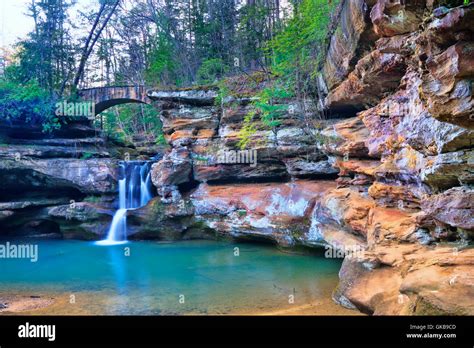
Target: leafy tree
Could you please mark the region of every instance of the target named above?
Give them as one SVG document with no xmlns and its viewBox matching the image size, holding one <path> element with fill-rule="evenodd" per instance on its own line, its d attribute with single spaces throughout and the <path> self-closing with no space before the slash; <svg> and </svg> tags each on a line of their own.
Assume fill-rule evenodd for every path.
<svg viewBox="0 0 474 348">
<path fill-rule="evenodd" d="M 22 84 L 2 78 L 0 78 L 0 121 L 8 123 L 23 123 L 31 125 L 42 125 L 44 132 L 50 132 L 60 127 L 60 121 L 54 113 L 55 108 L 54 103 L 49 94 L 49 92 L 40 87 L 39 83 L 35 80 L 31 80 L 26 83 Z"/>
<path fill-rule="evenodd" d="M 288 98 L 295 98 L 300 101 L 304 109 L 306 99 L 317 98 L 316 83 L 315 79 L 318 69 L 326 51 L 326 41 L 332 13 L 339 3 L 338 1 L 329 2 L 325 0 L 304 0 L 294 3 L 294 15 L 279 32 L 270 40 L 266 44 L 264 50 L 271 63 L 271 71 L 277 78 L 273 81 L 271 86 L 264 89 L 257 95 L 258 100 L 253 103 L 253 108 L 244 120 L 244 126 L 240 134 L 239 147 L 247 147 L 251 137 L 257 129 L 251 123 L 259 122 L 265 127 L 272 130 L 276 136 L 276 129 L 279 125 L 279 119 L 289 109 L 285 102 Z"/>
<path fill-rule="evenodd" d="M 272 72 L 276 74 L 289 85 L 294 86 L 295 95 L 301 97 L 311 93 L 311 87 L 316 85 L 313 79 L 315 75 L 326 50 L 325 43 L 331 18 L 331 14 L 340 2 L 336 1 L 329 2 L 326 0 L 302 0 L 295 9 L 294 17 L 288 23 L 284 29 L 280 32 L 270 41 L 266 47 L 266 51 L 272 60 Z"/>
<path fill-rule="evenodd" d="M 175 49 L 173 45 L 164 35 L 159 35 L 153 48 L 150 54 L 149 65 L 145 72 L 145 79 L 147 84 L 156 86 L 165 85 L 180 85 L 182 81 L 178 75 L 174 52 Z"/>
<path fill-rule="evenodd" d="M 204 84 L 212 83 L 223 77 L 228 70 L 229 69 L 221 59 L 216 58 L 214 59 L 209 59 L 204 61 L 200 67 L 197 72 L 197 79 L 199 83 Z"/>
<path fill-rule="evenodd" d="M 160 144 L 164 143 L 161 120 L 157 115 L 157 110 L 153 107 L 149 105 L 139 104 L 125 104 L 116 106 L 105 111 L 101 114 L 104 120 L 103 125 L 104 130 L 109 137 L 121 141 L 132 142 L 135 135 L 141 135 L 149 140 Z"/>
<path fill-rule="evenodd" d="M 32 18 L 35 24 L 34 29 L 28 36 L 28 37 L 17 44 L 17 67 L 15 75 L 16 80 L 22 83 L 26 83 L 32 79 L 36 79 L 40 86 L 48 91 L 51 95 L 54 93 L 61 95 L 71 78 L 71 72 L 74 68 L 74 46 L 68 26 L 69 22 L 67 15 L 67 10 L 74 2 L 66 0 L 48 0 L 38 1 L 32 0 L 29 5 L 27 14 Z"/>
</svg>

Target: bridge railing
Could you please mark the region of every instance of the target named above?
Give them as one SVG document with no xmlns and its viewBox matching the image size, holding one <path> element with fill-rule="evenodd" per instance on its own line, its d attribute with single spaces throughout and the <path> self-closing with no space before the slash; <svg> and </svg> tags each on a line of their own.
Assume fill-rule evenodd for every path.
<svg viewBox="0 0 474 348">
<path fill-rule="evenodd" d="M 153 87 L 142 85 L 118 85 L 116 86 L 109 86 L 97 87 L 83 88 L 79 89 L 79 92 L 93 90 L 105 89 L 122 88 L 137 88 L 150 89 Z"/>
</svg>

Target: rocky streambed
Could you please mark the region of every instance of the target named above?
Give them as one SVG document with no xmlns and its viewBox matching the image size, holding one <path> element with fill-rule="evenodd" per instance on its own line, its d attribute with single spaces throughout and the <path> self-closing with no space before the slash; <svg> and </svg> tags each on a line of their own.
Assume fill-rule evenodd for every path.
<svg viewBox="0 0 474 348">
<path fill-rule="evenodd" d="M 153 166 L 151 174 L 157 195 L 145 206 L 127 213 L 129 239 L 169 241 L 203 239 L 260 242 L 274 244 L 283 250 L 334 249 L 344 260 L 339 272 L 339 282 L 332 295 L 337 304 L 369 314 L 441 314 L 474 315 L 474 251 L 472 243 L 474 229 L 473 90 L 474 64 L 473 33 L 474 5 L 434 8 L 432 1 L 412 2 L 355 0 L 344 2 L 337 27 L 330 41 L 326 61 L 319 75 L 320 101 L 304 109 L 297 103 L 272 132 L 256 122 L 256 132 L 250 137 L 248 148 L 256 153 L 256 164 L 219 160 L 219 151 L 237 151 L 238 135 L 251 106 L 249 97 L 235 94 L 216 104 L 217 91 L 211 89 L 163 90 L 149 92 L 162 121 L 165 137 L 170 147 Z M 49 237 L 98 240 L 104 237 L 117 203 L 117 165 L 126 150 L 104 144 L 89 125 L 79 123 L 52 139 L 40 138 L 33 130 L 29 139 L 21 139 L 13 126 L 1 128 L 6 146 L 0 146 L 1 167 L 0 176 L 0 229 L 2 236 L 35 236 L 47 233 Z"/>
</svg>

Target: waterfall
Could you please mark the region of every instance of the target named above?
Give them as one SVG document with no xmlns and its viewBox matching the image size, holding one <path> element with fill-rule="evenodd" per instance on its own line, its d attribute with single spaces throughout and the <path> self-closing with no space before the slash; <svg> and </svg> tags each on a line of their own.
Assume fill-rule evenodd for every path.
<svg viewBox="0 0 474 348">
<path fill-rule="evenodd" d="M 133 162 L 124 162 L 120 163 L 119 196 L 119 208 L 115 213 L 107 235 L 106 239 L 95 243 L 101 245 L 110 245 L 126 243 L 127 239 L 127 224 L 126 226 L 127 211 L 131 209 L 136 209 L 146 205 L 152 197 L 151 188 L 151 179 L 150 174 L 151 162 L 146 162 L 131 161 Z"/>
<path fill-rule="evenodd" d="M 143 206 L 151 199 L 151 194 L 150 190 L 151 182 L 151 176 L 149 168 L 147 166 L 143 165 L 140 169 L 140 205 Z"/>
</svg>

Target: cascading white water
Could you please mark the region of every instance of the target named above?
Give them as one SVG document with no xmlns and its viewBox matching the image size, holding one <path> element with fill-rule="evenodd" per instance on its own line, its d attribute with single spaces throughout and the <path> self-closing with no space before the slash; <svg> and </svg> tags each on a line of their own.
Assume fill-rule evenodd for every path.
<svg viewBox="0 0 474 348">
<path fill-rule="evenodd" d="M 140 205 L 143 206 L 151 199 L 150 184 L 151 184 L 150 179 L 151 176 L 150 171 L 146 166 L 142 166 L 140 169 L 140 182 L 141 180 L 140 189 Z"/>
<path fill-rule="evenodd" d="M 103 244 L 114 244 L 126 241 L 126 217 L 127 209 L 118 209 L 113 218 L 106 241 L 105 239 Z"/>
<path fill-rule="evenodd" d="M 127 227 L 126 223 L 127 213 L 128 209 L 134 209 L 139 208 L 147 204 L 152 197 L 151 190 L 151 183 L 150 172 L 151 162 L 124 162 L 120 164 L 119 196 L 119 208 L 115 214 L 108 232 L 106 239 L 95 243 L 101 245 L 110 245 L 126 243 L 127 239 Z"/>
</svg>

